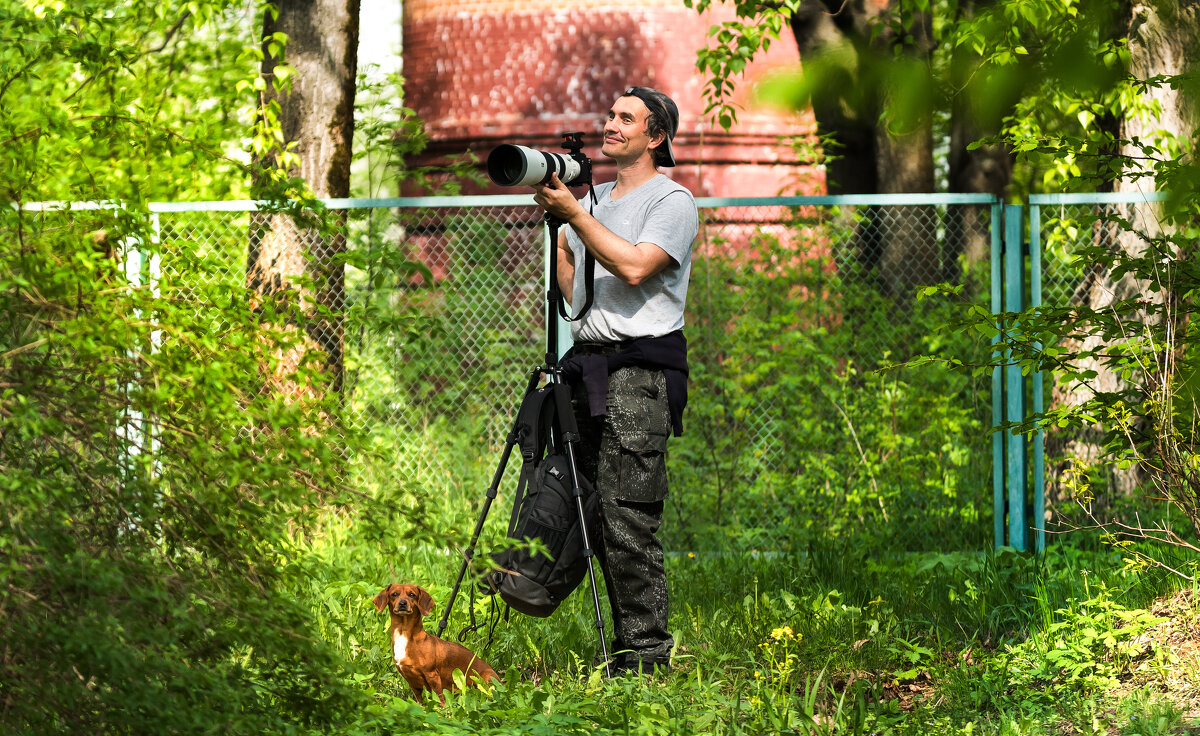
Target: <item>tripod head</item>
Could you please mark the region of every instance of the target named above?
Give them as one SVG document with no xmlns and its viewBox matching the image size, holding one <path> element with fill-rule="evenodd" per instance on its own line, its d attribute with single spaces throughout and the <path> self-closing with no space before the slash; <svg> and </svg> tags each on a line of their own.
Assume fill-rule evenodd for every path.
<svg viewBox="0 0 1200 736">
<path fill-rule="evenodd" d="M 579 173 L 569 181 L 568 186 L 585 186 L 592 187 L 592 164 L 590 159 L 582 153 L 584 132 L 578 131 L 566 132 L 561 134 L 563 140 L 561 146 L 567 151 L 570 158 L 579 165 Z"/>
<path fill-rule="evenodd" d="M 569 158 L 574 163 L 574 167 L 570 167 L 573 173 L 571 177 L 562 181 L 569 187 L 588 186 L 593 202 L 595 201 L 594 187 L 592 179 L 592 162 L 582 151 L 584 144 L 583 140 L 584 132 L 580 131 L 561 132 L 562 141 L 561 145 L 568 153 Z M 544 218 L 548 224 L 561 226 L 563 222 L 547 211 Z"/>
</svg>

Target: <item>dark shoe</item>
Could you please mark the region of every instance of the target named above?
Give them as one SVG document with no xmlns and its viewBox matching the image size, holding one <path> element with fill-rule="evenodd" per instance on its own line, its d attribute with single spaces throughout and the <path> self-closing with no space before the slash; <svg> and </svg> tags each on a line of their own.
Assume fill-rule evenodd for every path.
<svg viewBox="0 0 1200 736">
<path fill-rule="evenodd" d="M 610 670 L 614 670 L 625 661 L 628 657 L 632 656 L 632 652 L 621 646 L 614 645 L 609 647 L 606 651 L 598 649 L 595 652 L 592 661 L 593 667 L 603 668 L 606 662 Z"/>
</svg>

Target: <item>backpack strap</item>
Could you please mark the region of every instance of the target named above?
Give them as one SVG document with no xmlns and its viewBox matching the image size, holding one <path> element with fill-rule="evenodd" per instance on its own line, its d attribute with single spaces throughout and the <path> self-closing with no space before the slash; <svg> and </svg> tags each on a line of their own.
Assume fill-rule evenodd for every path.
<svg viewBox="0 0 1200 736">
<path fill-rule="evenodd" d="M 514 536 L 519 519 L 520 512 L 525 496 L 525 492 L 528 486 L 529 479 L 533 471 L 533 464 L 527 464 L 522 467 L 519 479 L 513 502 L 507 534 L 510 538 Z"/>
<path fill-rule="evenodd" d="M 515 532 L 521 509 L 533 470 L 543 459 L 549 438 L 549 430 L 554 417 L 556 396 L 562 396 L 555 390 L 562 384 L 551 384 L 529 390 L 526 394 L 519 408 L 514 428 L 516 442 L 521 452 L 523 463 L 510 516 L 508 535 L 512 536 Z"/>
<path fill-rule="evenodd" d="M 552 384 L 527 391 L 519 409 L 515 425 L 516 439 L 525 463 L 538 463 L 541 459 L 548 441 L 549 428 L 553 417 L 554 405 L 554 393 Z"/>
</svg>

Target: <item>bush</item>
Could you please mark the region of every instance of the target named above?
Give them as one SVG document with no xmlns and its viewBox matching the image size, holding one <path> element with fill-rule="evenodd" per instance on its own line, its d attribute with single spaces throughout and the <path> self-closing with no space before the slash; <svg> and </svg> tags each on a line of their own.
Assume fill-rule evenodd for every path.
<svg viewBox="0 0 1200 736">
<path fill-rule="evenodd" d="M 52 213 L 40 216 L 0 207 L 0 228 L 14 236 L 0 240 L 0 256 L 9 267 L 0 282 L 0 458 L 5 510 L 0 516 L 0 611 L 7 627 L 0 655 L 0 730 L 12 733 L 256 733 L 328 721 L 356 697 L 338 677 L 338 658 L 322 640 L 304 634 L 312 628 L 307 604 L 281 592 L 295 585 L 298 539 L 308 533 L 321 508 L 343 500 L 347 458 L 357 440 L 336 421 L 336 401 L 317 392 L 289 400 L 262 390 L 272 367 L 269 348 L 295 342 L 296 330 L 235 294 L 204 303 L 187 290 L 130 286 L 115 253 L 98 247 L 94 232 L 103 231 L 108 243 L 147 242 L 148 218 L 115 210 L 88 217 Z M 302 382 L 322 386 L 319 370 L 302 366 Z M 386 507 L 364 506 L 385 515 Z"/>
<path fill-rule="evenodd" d="M 891 369 L 925 349 L 967 360 L 987 347 L 967 337 L 944 337 L 949 309 L 926 303 L 901 306 L 864 285 L 870 281 L 851 264 L 832 274 L 823 260 L 796 258 L 767 271 L 756 271 L 733 259 L 707 258 L 695 266 L 690 323 L 692 379 L 684 437 L 671 444 L 671 533 L 684 544 L 704 546 L 732 536 L 745 548 L 803 549 L 812 540 L 870 529 L 880 547 L 922 550 L 976 548 L 987 543 L 988 444 L 989 404 L 984 384 L 935 364 Z M 710 281 L 724 288 L 704 289 Z"/>
</svg>

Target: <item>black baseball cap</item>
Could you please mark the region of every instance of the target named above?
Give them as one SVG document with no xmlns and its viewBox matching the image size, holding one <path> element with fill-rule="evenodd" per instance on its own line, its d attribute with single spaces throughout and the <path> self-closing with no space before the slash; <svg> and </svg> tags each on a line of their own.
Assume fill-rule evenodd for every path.
<svg viewBox="0 0 1200 736">
<path fill-rule="evenodd" d="M 666 129 L 667 134 L 663 142 L 657 150 L 662 152 L 662 156 L 656 156 L 656 160 L 661 159 L 659 165 L 668 167 L 672 167 L 676 165 L 671 142 L 677 132 L 679 121 L 679 115 L 677 107 L 673 100 L 665 94 L 652 88 L 637 86 L 630 86 L 620 96 L 631 96 L 636 97 L 642 101 L 656 118 L 661 121 Z"/>
</svg>

